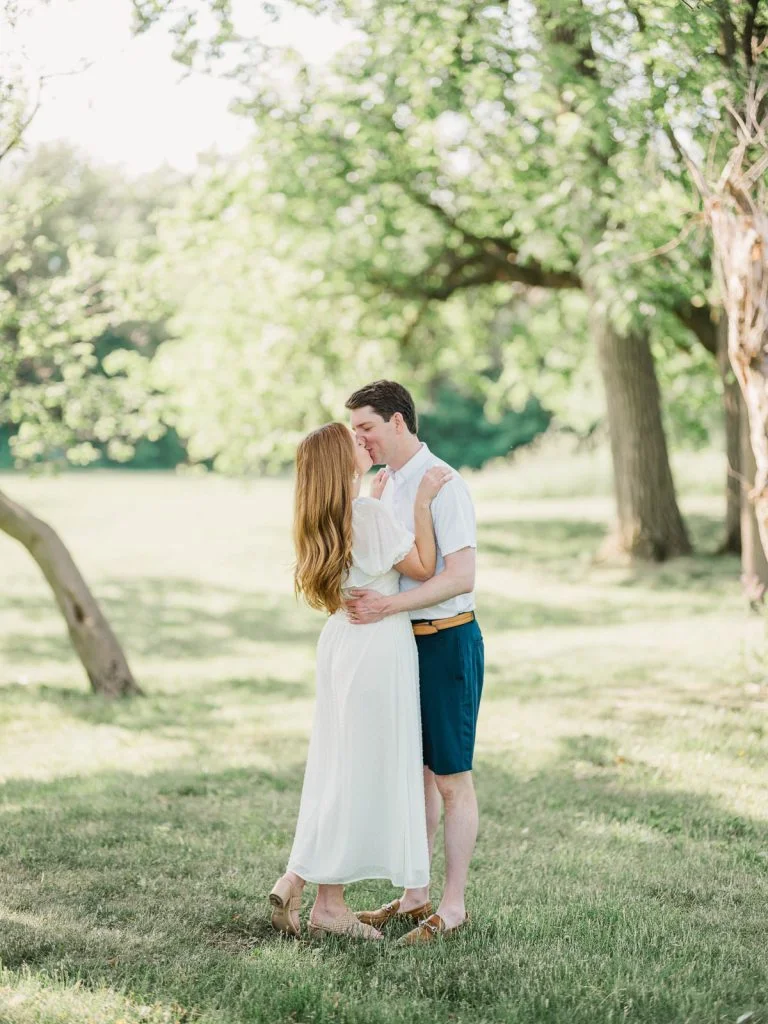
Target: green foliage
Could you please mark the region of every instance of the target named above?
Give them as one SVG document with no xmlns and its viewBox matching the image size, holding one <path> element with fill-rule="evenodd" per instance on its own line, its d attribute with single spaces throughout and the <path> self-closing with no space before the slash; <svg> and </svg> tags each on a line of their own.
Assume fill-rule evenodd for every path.
<svg viewBox="0 0 768 1024">
<path fill-rule="evenodd" d="M 103 461 L 125 462 L 132 458 L 138 439 L 158 440 L 163 433 L 161 397 L 148 384 L 147 359 L 163 337 L 161 324 L 131 321 L 121 280 L 119 244 L 134 244 L 146 229 L 141 224 L 152 201 L 120 192 L 122 183 L 109 171 L 95 171 L 65 146 L 41 149 L 30 161 L 8 169 L 0 184 L 0 424 L 4 424 L 16 465 L 70 464 L 81 467 Z"/>
<path fill-rule="evenodd" d="M 169 427 L 157 441 L 142 438 L 135 442 L 132 458 L 122 465 L 132 470 L 164 470 L 171 469 L 187 462 L 187 452 L 185 446 L 174 429 Z M 105 466 L 118 465 L 103 455 L 99 465 Z"/>
<path fill-rule="evenodd" d="M 175 40 L 173 55 L 178 62 L 186 66 L 218 59 L 222 57 L 225 44 L 236 38 L 232 16 L 232 0 L 212 0 L 205 6 L 186 0 L 180 3 L 175 0 L 131 0 L 133 15 L 133 30 L 137 33 L 145 32 L 158 21 L 165 21 Z"/>
<path fill-rule="evenodd" d="M 13 461 L 10 448 L 10 440 L 12 432 L 12 428 L 6 427 L 0 427 L 0 470 L 7 470 L 13 467 Z"/>
<path fill-rule="evenodd" d="M 449 388 L 443 388 L 438 392 L 434 406 L 419 413 L 419 434 L 436 454 L 457 468 L 479 469 L 489 460 L 506 457 L 516 449 L 529 443 L 547 428 L 551 418 L 534 398 L 530 398 L 521 410 L 505 410 L 497 421 L 490 421 L 485 417 L 484 403 L 475 397 L 468 396 Z"/>
<path fill-rule="evenodd" d="M 308 12 L 334 12 L 356 33 L 328 66 L 307 66 L 293 50 L 242 41 L 234 29 L 224 43 L 227 69 L 241 82 L 241 114 L 253 120 L 256 139 L 249 162 L 238 174 L 225 167 L 198 177 L 183 216 L 166 225 L 163 288 L 178 291 L 173 360 L 195 368 L 177 396 L 179 430 L 191 438 L 193 451 L 228 469 L 281 462 L 303 428 L 339 412 L 344 392 L 371 376 L 402 376 L 423 399 L 439 381 L 483 390 L 489 416 L 533 392 L 564 426 L 589 435 L 603 414 L 589 337 L 591 316 L 607 312 L 618 329 L 650 332 L 655 351 L 669 357 L 669 372 L 661 371 L 678 437 L 701 441 L 719 413 L 711 357 L 691 352 L 690 309 L 715 302 L 706 236 L 684 232 L 698 204 L 678 154 L 670 144 L 664 128 L 685 123 L 694 142 L 708 143 L 717 121 L 718 19 L 701 4 L 694 13 L 676 0 L 621 7 L 607 2 L 503 9 L 488 3 L 390 5 L 352 0 L 341 4 L 305 3 Z M 143 3 L 142 29 L 157 19 L 178 16 L 181 34 L 200 34 L 200 23 L 183 28 L 186 3 Z M 679 30 L 682 51 L 671 59 L 667 40 Z M 202 295 L 216 295 L 214 314 L 206 315 Z M 248 267 L 237 261 L 237 246 L 247 246 Z M 178 384 L 166 363 L 165 387 Z M 683 231 L 678 248 L 666 244 Z"/>
<path fill-rule="evenodd" d="M 549 4 L 504 8 L 485 3 L 395 5 L 365 0 L 302 3 L 307 12 L 338 15 L 354 33 L 330 64 L 307 66 L 296 52 L 242 36 L 228 0 L 133 0 L 137 32 L 161 20 L 176 34 L 178 61 L 225 71 L 240 83 L 239 110 L 254 124 L 254 145 L 238 158 L 204 162 L 189 184 L 156 178 L 140 197 L 123 182 L 52 150 L 35 158 L 0 217 L 4 266 L 0 420 L 21 425 L 12 442 L 19 461 L 58 459 L 85 465 L 105 457 L 129 461 L 140 437 L 157 438 L 169 423 L 193 460 L 230 472 L 274 469 L 289 460 L 298 436 L 322 420 L 344 416 L 343 399 L 360 382 L 384 375 L 404 379 L 422 405 L 441 383 L 481 399 L 489 423 L 534 395 L 560 425 L 587 437 L 604 414 L 590 337 L 591 318 L 607 313 L 619 330 L 650 333 L 675 439 L 703 444 L 720 417 L 714 361 L 690 340 L 691 311 L 716 303 L 706 236 L 686 231 L 697 205 L 672 130 L 719 159 L 729 143 L 715 134 L 721 100 L 736 98 L 744 76 L 722 33 L 726 14 L 740 35 L 745 14 L 737 4 L 687 6 L 678 0 Z"/>
</svg>

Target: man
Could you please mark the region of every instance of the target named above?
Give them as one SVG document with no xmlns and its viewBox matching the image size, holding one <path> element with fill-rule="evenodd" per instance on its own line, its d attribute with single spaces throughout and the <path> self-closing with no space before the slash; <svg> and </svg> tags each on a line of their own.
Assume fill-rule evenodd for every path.
<svg viewBox="0 0 768 1024">
<path fill-rule="evenodd" d="M 420 923 L 402 939 L 407 944 L 425 942 L 459 928 L 466 922 L 465 889 L 469 866 L 477 837 L 478 813 L 472 771 L 476 726 L 483 681 L 484 659 L 483 638 L 474 615 L 474 590 L 476 551 L 476 531 L 474 507 L 466 484 L 456 472 L 431 503 L 438 553 L 435 576 L 423 584 L 402 575 L 399 594 L 388 598 L 370 590 L 353 590 L 347 608 L 351 621 L 365 625 L 397 612 L 409 611 L 413 623 L 419 657 L 425 796 L 429 854 L 431 859 L 442 806 L 445 812 L 444 825 L 446 884 L 437 912 L 433 914 L 428 888 L 405 890 L 402 897 L 375 911 L 359 913 L 358 918 L 378 928 L 397 915 Z M 411 394 L 400 384 L 381 379 L 355 392 L 346 403 L 355 435 L 364 442 L 375 465 L 387 464 L 374 481 L 373 493 L 391 508 L 397 518 L 412 531 L 414 500 L 421 477 L 433 465 L 447 466 L 417 437 L 417 419 Z"/>
</svg>

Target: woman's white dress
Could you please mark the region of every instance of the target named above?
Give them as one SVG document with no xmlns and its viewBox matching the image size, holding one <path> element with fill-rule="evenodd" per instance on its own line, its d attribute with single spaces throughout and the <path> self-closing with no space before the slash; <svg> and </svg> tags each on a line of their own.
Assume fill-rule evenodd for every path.
<svg viewBox="0 0 768 1024">
<path fill-rule="evenodd" d="M 388 878 L 396 886 L 419 887 L 428 884 L 429 870 L 424 798 L 417 652 L 408 613 L 398 613 L 370 625 L 353 625 L 342 610 L 331 616 L 322 631 L 317 648 L 317 698 L 297 826 L 288 869 L 313 883 L 340 884 L 371 878 Z M 410 551 L 415 538 L 375 499 L 359 498 L 354 501 L 352 565 L 343 587 L 365 587 L 389 596 L 399 592 L 399 573 L 392 567 Z"/>
</svg>

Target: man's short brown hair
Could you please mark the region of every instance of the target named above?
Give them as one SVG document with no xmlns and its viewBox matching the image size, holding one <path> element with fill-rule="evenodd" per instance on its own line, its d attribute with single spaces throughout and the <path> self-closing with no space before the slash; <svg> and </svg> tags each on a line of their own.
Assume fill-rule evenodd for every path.
<svg viewBox="0 0 768 1024">
<path fill-rule="evenodd" d="M 378 380 L 354 392 L 345 403 L 345 407 L 350 410 L 354 410 L 369 406 L 388 423 L 394 413 L 400 413 L 409 431 L 413 434 L 417 433 L 418 422 L 414 402 L 408 390 L 397 382 L 385 380 Z"/>
</svg>

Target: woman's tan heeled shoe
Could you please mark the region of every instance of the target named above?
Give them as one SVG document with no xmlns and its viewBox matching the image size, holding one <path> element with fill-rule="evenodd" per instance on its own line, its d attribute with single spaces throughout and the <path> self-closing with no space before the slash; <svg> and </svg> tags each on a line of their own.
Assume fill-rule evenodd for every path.
<svg viewBox="0 0 768 1024">
<path fill-rule="evenodd" d="M 369 940 L 378 940 L 384 938 L 376 929 L 359 921 L 352 911 L 348 910 L 343 916 L 335 919 L 328 919 L 318 922 L 310 915 L 308 927 L 308 931 L 311 938 L 322 938 L 332 935 L 339 935 Z"/>
<path fill-rule="evenodd" d="M 299 915 L 302 896 L 302 887 L 293 884 L 286 876 L 282 876 L 275 884 L 269 896 L 269 902 L 273 909 L 271 917 L 272 927 L 276 930 L 295 937 L 299 937 L 301 929 Z"/>
</svg>

